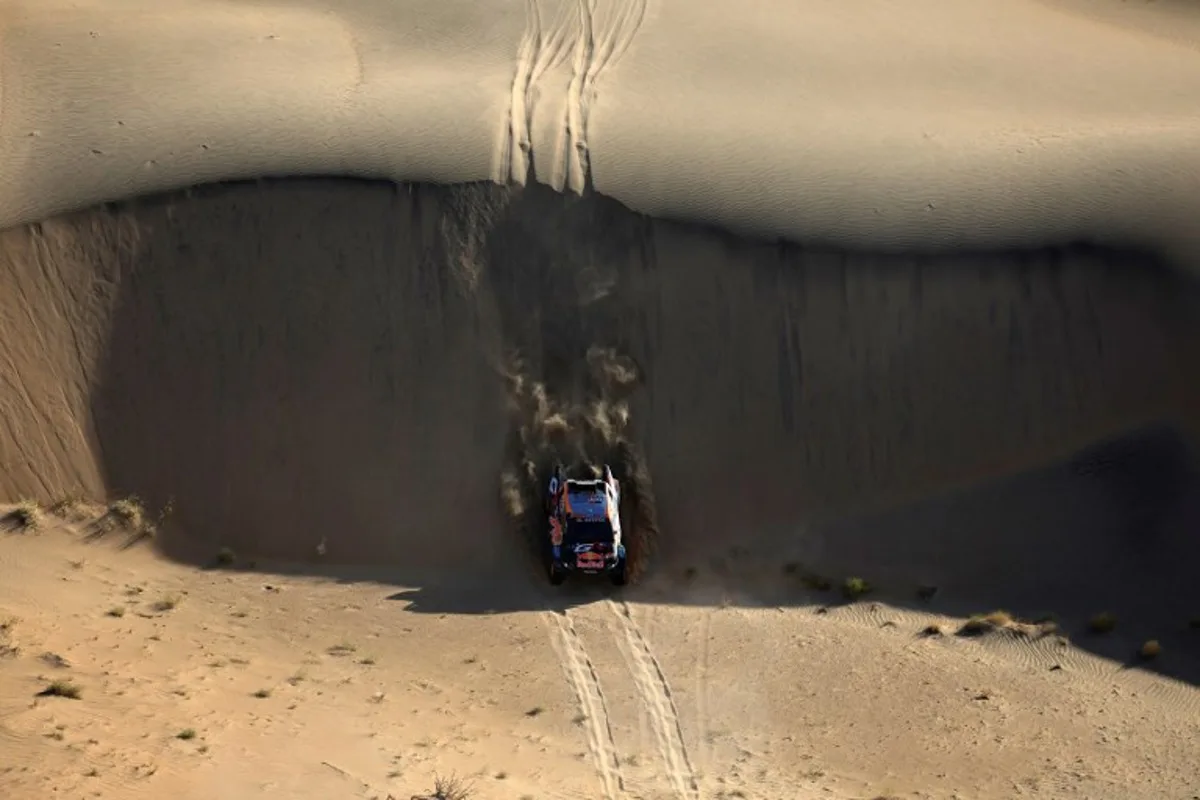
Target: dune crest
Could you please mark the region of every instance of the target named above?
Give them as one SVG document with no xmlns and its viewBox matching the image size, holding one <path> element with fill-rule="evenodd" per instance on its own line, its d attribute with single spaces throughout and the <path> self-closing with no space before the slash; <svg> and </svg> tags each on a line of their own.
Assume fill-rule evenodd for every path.
<svg viewBox="0 0 1200 800">
<path fill-rule="evenodd" d="M 1193 221 L 1200 213 L 1200 116 L 1192 99 L 1200 95 L 1200 27 L 1186 9 L 1086 10 L 1065 3 L 920 0 L 902 5 L 872 1 L 851 16 L 830 0 L 760 2 L 752 15 L 728 5 L 664 0 L 510 0 L 492 3 L 245 3 L 125 0 L 118 15 L 107 2 L 8 0 L 0 50 L 0 226 L 13 226 L 101 203 L 222 180 L 291 175 L 347 175 L 396 181 L 538 183 L 577 194 L 588 184 L 637 211 L 659 217 L 715 224 L 742 234 L 877 251 L 919 252 L 1042 246 L 1080 241 L 1161 249 L 1186 270 L 1200 265 L 1200 242 Z"/>
</svg>

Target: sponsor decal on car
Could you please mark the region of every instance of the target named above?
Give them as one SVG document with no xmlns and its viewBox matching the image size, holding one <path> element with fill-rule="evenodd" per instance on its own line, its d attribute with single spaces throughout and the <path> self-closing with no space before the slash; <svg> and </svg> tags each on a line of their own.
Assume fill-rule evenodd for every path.
<svg viewBox="0 0 1200 800">
<path fill-rule="evenodd" d="M 604 558 L 600 555 L 595 553 L 587 552 L 585 553 L 580 553 L 577 558 L 577 567 L 585 569 L 592 569 L 601 568 L 604 563 Z"/>
</svg>

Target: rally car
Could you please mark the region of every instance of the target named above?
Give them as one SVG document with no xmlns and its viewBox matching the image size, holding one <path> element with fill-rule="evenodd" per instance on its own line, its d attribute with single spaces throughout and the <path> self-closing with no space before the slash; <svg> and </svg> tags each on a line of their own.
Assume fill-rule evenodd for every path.
<svg viewBox="0 0 1200 800">
<path fill-rule="evenodd" d="M 571 478 L 560 464 L 552 472 L 547 489 L 546 510 L 548 521 L 548 578 L 553 585 L 560 585 L 570 573 L 605 574 L 616 586 L 626 583 L 626 552 L 622 537 L 619 484 L 608 465 L 603 467 L 603 478 Z"/>
</svg>

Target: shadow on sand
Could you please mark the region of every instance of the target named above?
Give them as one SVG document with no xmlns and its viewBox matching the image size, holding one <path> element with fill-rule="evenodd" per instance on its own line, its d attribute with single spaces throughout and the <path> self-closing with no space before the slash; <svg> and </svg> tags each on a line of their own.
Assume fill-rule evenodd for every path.
<svg viewBox="0 0 1200 800">
<path fill-rule="evenodd" d="M 137 493 L 155 509 L 172 503 L 176 529 L 194 534 L 191 545 L 164 529 L 163 552 L 184 562 L 207 563 L 220 548 L 309 562 L 278 570 L 384 584 L 399 612 L 480 614 L 566 608 L 605 596 L 608 586 L 549 587 L 495 509 L 511 420 L 497 363 L 512 349 L 525 358 L 530 380 L 586 407 L 595 397 L 573 397 L 573 366 L 595 345 L 610 347 L 638 363 L 646 380 L 630 401 L 630 431 L 648 459 L 663 540 L 649 576 L 621 596 L 640 603 L 805 607 L 837 600 L 804 587 L 800 575 L 860 576 L 877 587 L 870 599 L 935 613 L 1056 614 L 1081 647 L 1122 660 L 1145 639 L 1159 639 L 1164 651 L 1152 668 L 1198 684 L 1200 585 L 1194 574 L 1200 549 L 1200 472 L 1188 436 L 1167 424 L 1194 412 L 1200 390 L 1189 370 L 1200 347 L 1199 296 L 1148 256 L 1085 248 L 931 257 L 852 254 L 741 240 L 706 229 L 645 218 L 601 197 L 566 198 L 544 189 L 461 188 L 312 179 L 202 188 L 79 219 L 80 238 L 103 225 L 136 227 L 136 246 L 111 245 L 116 291 L 103 360 L 88 377 L 95 445 L 107 491 Z M 932 497 L 932 490 L 1048 460 L 1103 435 L 1149 420 L 1165 422 L 1100 444 L 1067 463 Z M 1089 616 L 1104 611 L 1119 619 L 1113 635 L 1078 636 Z M 901 496 L 930 498 L 846 517 L 857 503 Z M 939 588 L 928 603 L 915 596 L 918 584 Z M 332 563 L 375 564 L 379 569 L 334 569 Z"/>
<path fill-rule="evenodd" d="M 1023 620 L 1055 620 L 1059 632 L 1079 648 L 1134 669 L 1144 669 L 1200 686 L 1200 587 L 1193 570 L 1200 552 L 1200 476 L 1190 451 L 1170 427 L 1153 427 L 1088 449 L 1070 461 L 879 514 L 819 525 L 787 535 L 771 531 L 719 553 L 664 551 L 643 583 L 617 590 L 602 579 L 570 581 L 559 588 L 546 583 L 534 558 L 517 547 L 487 570 L 468 563 L 459 571 L 265 562 L 222 567 L 176 540 L 172 557 L 210 569 L 235 569 L 380 586 L 380 593 L 407 613 L 482 615 L 565 610 L 610 598 L 641 604 L 810 608 L 815 615 L 851 602 L 884 604 L 935 617 L 967 617 L 1002 609 Z M 869 594 L 852 601 L 843 597 L 843 580 L 860 576 L 872 586 Z M 1115 617 L 1115 629 L 1103 634 L 1090 631 L 1090 620 L 1100 612 Z M 1151 661 L 1137 655 L 1142 643 L 1152 639 L 1159 642 L 1163 652 Z"/>
</svg>

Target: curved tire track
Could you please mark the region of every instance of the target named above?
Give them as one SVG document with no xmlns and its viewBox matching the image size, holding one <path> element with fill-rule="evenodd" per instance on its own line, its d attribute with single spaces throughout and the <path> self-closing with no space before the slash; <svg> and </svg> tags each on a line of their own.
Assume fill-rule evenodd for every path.
<svg viewBox="0 0 1200 800">
<path fill-rule="evenodd" d="M 568 187 L 576 193 L 583 193 L 590 170 L 587 129 L 589 109 L 596 94 L 596 84 L 601 74 L 619 61 L 628 50 L 645 17 L 647 0 L 559 0 L 555 21 L 547 30 L 539 0 L 526 0 L 526 25 L 518 45 L 506 119 L 499 136 L 494 163 L 493 180 L 499 183 L 510 182 L 525 186 L 533 164 L 532 133 L 539 81 L 547 71 L 563 63 L 570 55 L 572 63 L 564 117 L 551 162 L 550 185 L 559 192 Z"/>
<path fill-rule="evenodd" d="M 595 669 L 569 616 L 564 612 L 547 612 L 556 635 L 555 641 L 563 667 L 571 684 L 584 717 L 584 725 L 588 735 L 588 743 L 603 787 L 605 800 L 616 800 L 625 791 L 606 704 Z"/>
<path fill-rule="evenodd" d="M 531 113 L 529 107 L 530 92 L 535 68 L 542 42 L 542 26 L 537 0 L 526 0 L 526 26 L 518 46 L 513 82 L 510 89 L 509 112 L 498 149 L 497 162 L 493 171 L 493 181 L 500 183 L 511 181 L 521 185 L 525 184 L 530 162 L 530 131 Z"/>
<path fill-rule="evenodd" d="M 624 641 L 628 665 L 643 703 L 649 714 L 669 780 L 677 796 L 683 800 L 699 800 L 699 786 L 684 741 L 683 733 L 672 691 L 661 666 L 634 620 L 626 602 L 605 601 L 615 620 L 618 634 Z"/>
<path fill-rule="evenodd" d="M 662 763 L 662 769 L 657 774 L 666 778 L 673 795 L 681 800 L 700 800 L 699 785 L 685 742 L 672 691 L 663 671 L 648 642 L 635 621 L 626 602 L 603 601 L 611 624 L 607 627 L 614 637 L 629 672 L 638 705 L 649 719 Z M 580 707 L 591 753 L 607 800 L 616 800 L 626 796 L 626 782 L 621 770 L 619 752 L 613 735 L 608 706 L 596 669 L 573 622 L 570 612 L 546 610 L 546 614 L 560 661 Z"/>
</svg>

